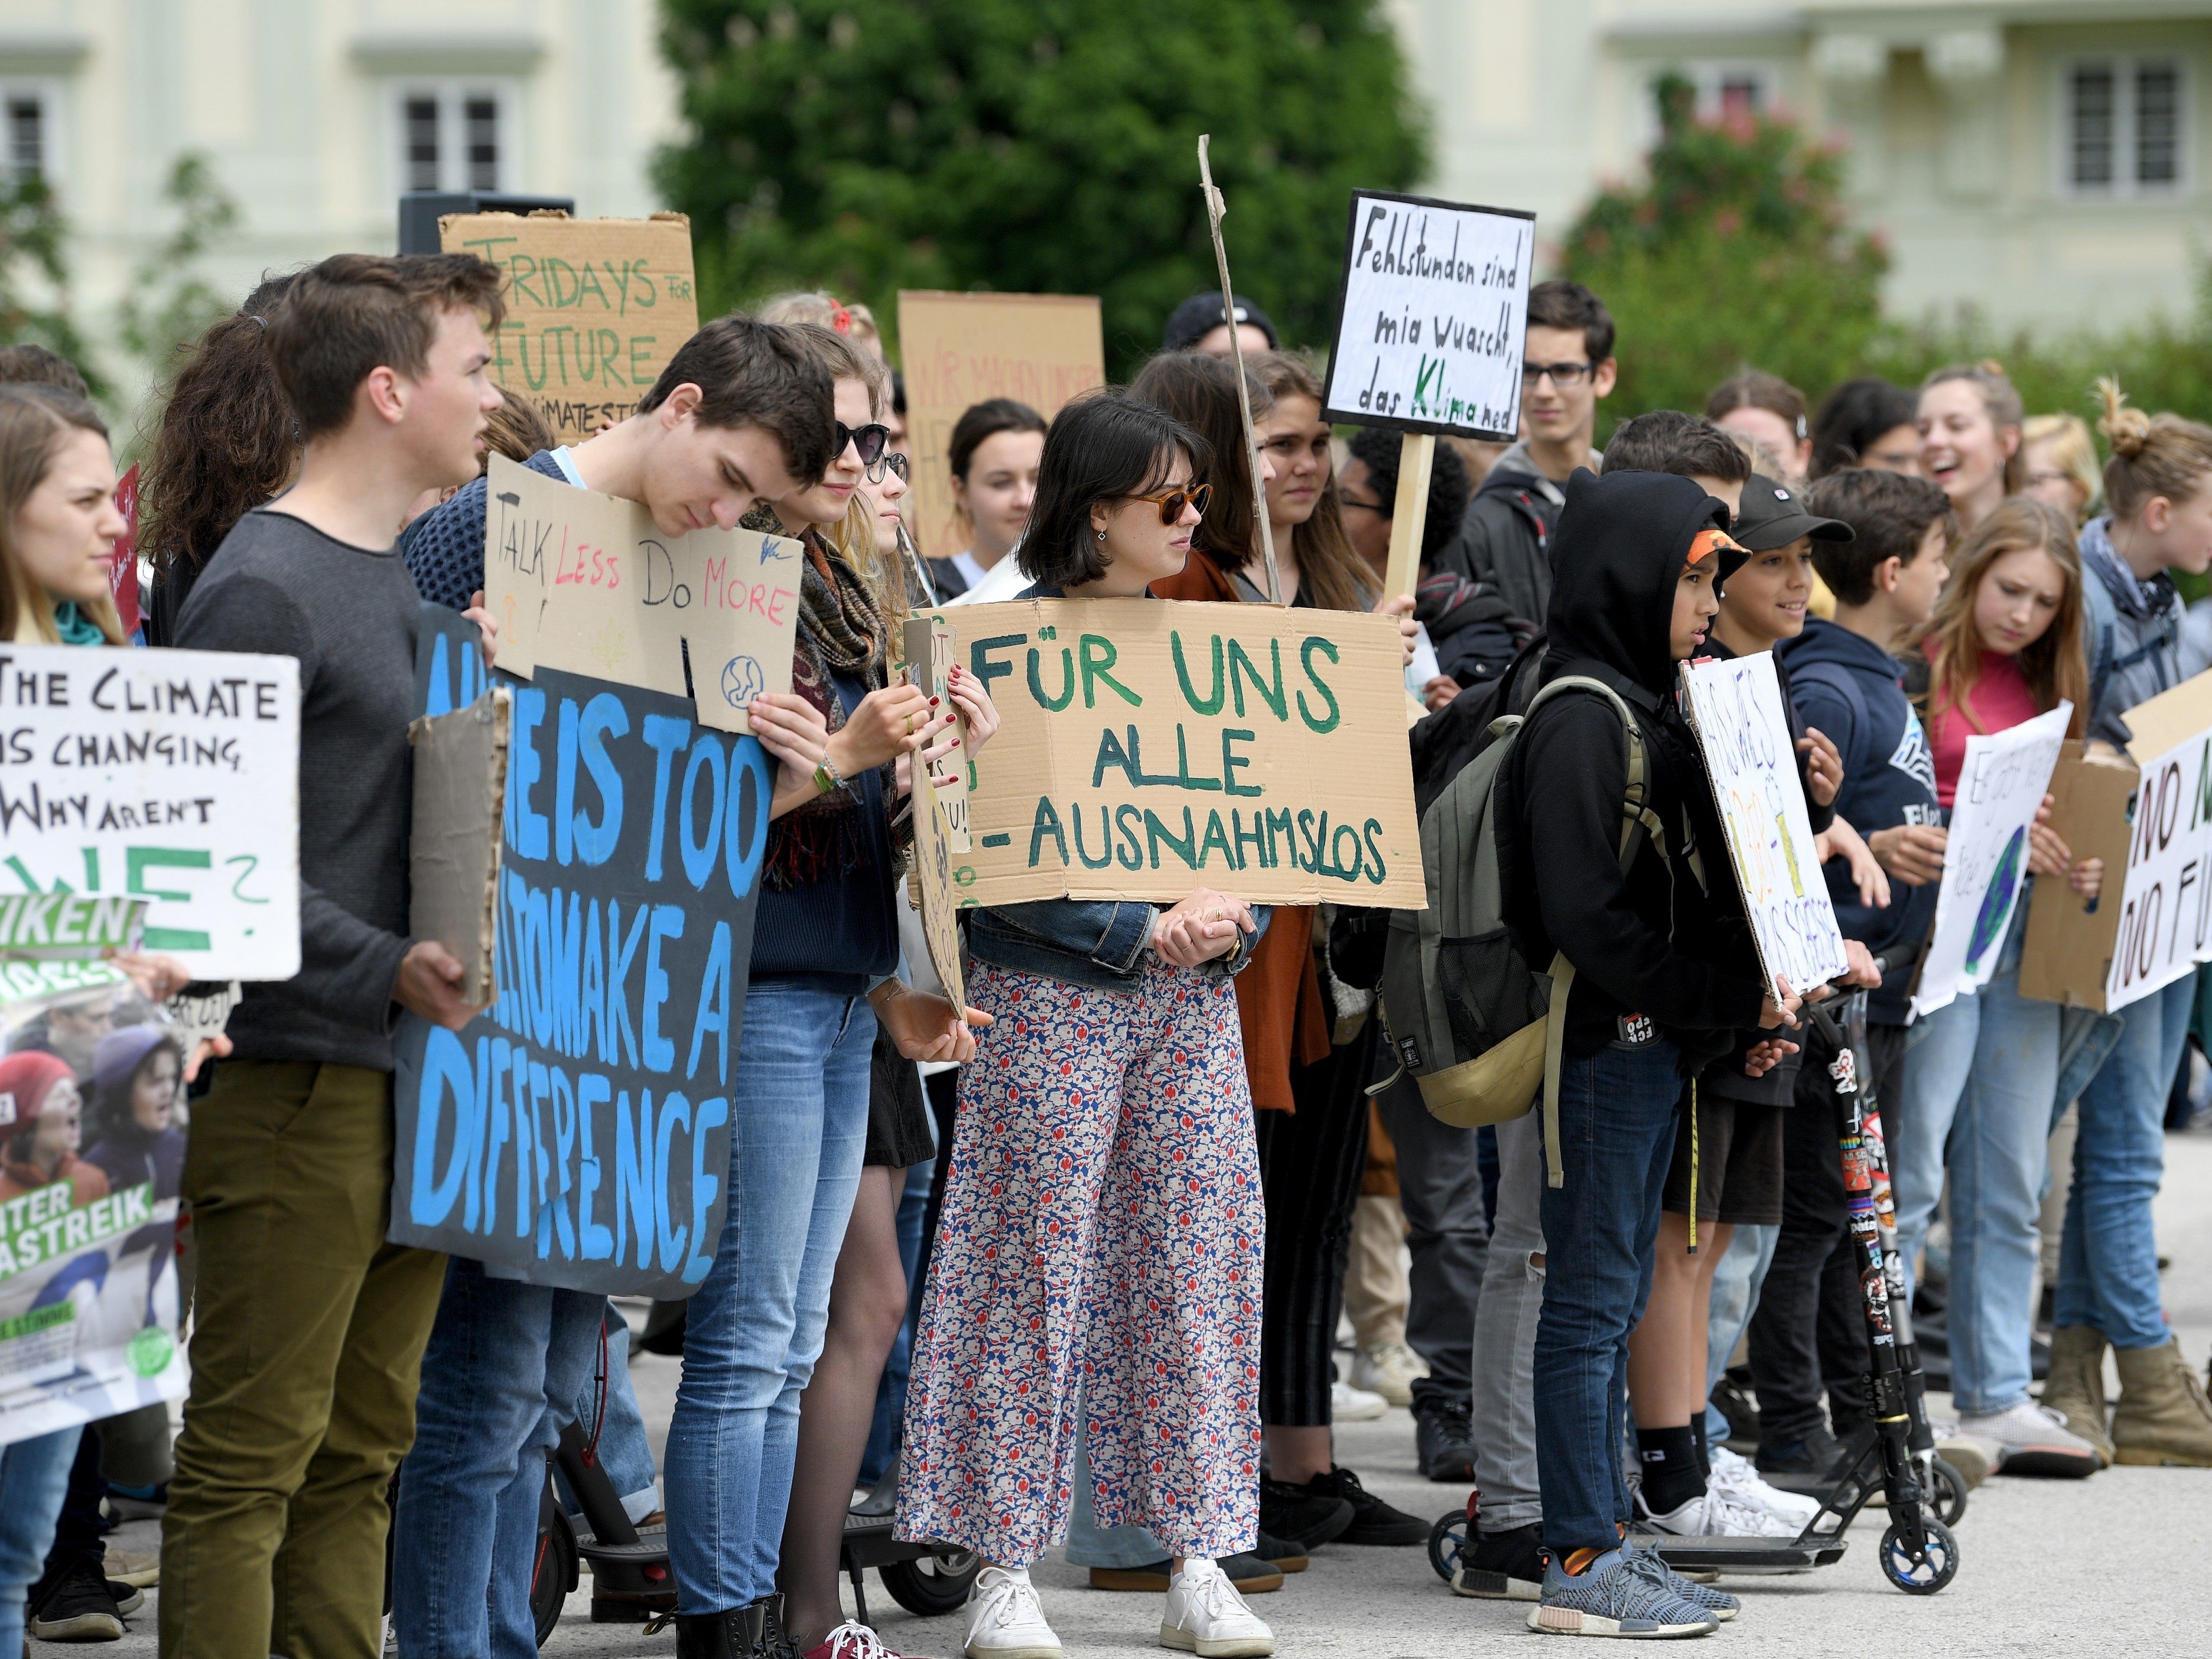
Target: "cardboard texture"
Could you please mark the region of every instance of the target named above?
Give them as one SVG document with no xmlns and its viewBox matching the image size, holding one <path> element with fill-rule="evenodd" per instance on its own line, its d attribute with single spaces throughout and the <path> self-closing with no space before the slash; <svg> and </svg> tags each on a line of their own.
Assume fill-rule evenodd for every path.
<svg viewBox="0 0 2212 1659">
<path fill-rule="evenodd" d="M 1950 820 L 1933 932 L 1912 997 L 1912 1016 L 1917 1018 L 1983 987 L 1994 976 L 2028 870 L 2027 832 L 2045 794 L 2064 741 L 2073 705 L 2063 700 L 2056 709 L 1999 732 L 1968 736 Z"/>
<path fill-rule="evenodd" d="M 533 403 L 544 411 L 562 442 L 580 441 L 607 422 L 628 417 L 676 350 L 698 327 L 689 219 L 666 212 L 642 220 L 576 220 L 558 213 L 447 215 L 439 221 L 443 250 L 475 253 L 499 267 L 507 312 L 493 342 L 492 377 L 503 391 Z"/>
<path fill-rule="evenodd" d="M 1849 964 L 1813 838 L 1790 734 L 1771 653 L 1683 664 L 1681 671 L 1688 716 L 1699 744 L 1769 990 L 1779 998 L 1783 982 L 1799 994 L 1844 972 Z"/>
<path fill-rule="evenodd" d="M 292 657 L 179 650 L 96 652 L 56 645 L 0 645 L 0 865 L 9 889 L 147 899 L 143 947 L 178 957 L 194 978 L 283 981 L 299 972 L 298 783 L 299 665 Z"/>
<path fill-rule="evenodd" d="M 543 665 L 695 701 L 700 723 L 724 732 L 750 732 L 745 705 L 757 694 L 789 691 L 792 653 L 800 606 L 801 544 L 742 530 L 694 532 L 673 539 L 660 533 L 645 506 L 569 486 L 495 455 L 489 469 L 485 559 L 488 606 L 501 623 L 498 669 L 526 681 Z"/>
<path fill-rule="evenodd" d="M 1344 276 L 1325 392 L 1324 419 L 1493 441 L 1512 441 L 1519 422 L 1522 367 L 1536 228 L 1534 214 L 1358 190 L 1352 196 Z"/>
<path fill-rule="evenodd" d="M 2112 961 L 2130 839 L 2129 808 L 2140 774 L 2133 761 L 2107 754 L 2088 755 L 2081 741 L 2069 740 L 2064 746 L 2047 787 L 2053 802 L 2049 823 L 2077 858 L 2103 858 L 2106 871 L 2099 900 L 2086 902 L 2066 882 L 2039 881 L 2033 888 L 2020 977 L 2022 995 L 2102 1011 L 2107 1008 L 2106 988 Z"/>
<path fill-rule="evenodd" d="M 464 970 L 459 994 L 472 1007 L 488 1006 L 495 996 L 495 923 L 512 708 L 512 695 L 502 686 L 486 690 L 469 706 L 412 722 L 409 733 L 413 756 L 410 935 L 437 941 L 453 954 Z"/>
<path fill-rule="evenodd" d="M 966 542 L 951 493 L 950 447 L 953 426 L 969 406 L 992 398 L 1008 397 L 1029 404 L 1048 419 L 1072 398 L 1105 383 L 1100 301 L 1090 296 L 902 291 L 898 297 L 899 343 L 906 381 L 915 534 L 923 554 L 945 558 L 962 550 Z"/>
<path fill-rule="evenodd" d="M 965 1008 L 964 980 L 960 957 L 960 938 L 956 914 L 958 902 L 954 878 L 955 851 L 950 844 L 946 816 L 941 797 L 927 791 L 915 799 L 914 822 L 914 892 L 931 963 L 947 998 L 957 1008 Z"/>
<path fill-rule="evenodd" d="M 1272 606 L 1134 600 L 1023 600 L 957 610 L 968 668 L 992 696 L 1004 723 L 971 768 L 973 851 L 953 871 L 963 906 L 1067 896 L 1175 902 L 1202 885 L 1251 902 L 1343 902 L 1419 908 L 1425 903 L 1395 620 L 1364 615 Z"/>
<path fill-rule="evenodd" d="M 904 666 L 910 683 L 934 699 L 948 697 L 947 676 L 955 659 L 957 640 L 951 626 L 940 613 L 908 618 L 903 631 Z M 954 732 L 961 740 L 961 752 L 929 763 L 927 770 L 943 808 L 948 844 L 951 851 L 963 855 L 972 849 L 969 817 L 968 768 L 965 760 L 967 721 L 956 705 L 951 705 L 955 714 Z"/>
</svg>

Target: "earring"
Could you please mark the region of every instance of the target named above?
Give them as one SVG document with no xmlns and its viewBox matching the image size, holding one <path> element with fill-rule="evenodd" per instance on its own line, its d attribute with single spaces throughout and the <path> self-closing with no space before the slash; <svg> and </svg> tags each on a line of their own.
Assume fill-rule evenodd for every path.
<svg viewBox="0 0 2212 1659">
<path fill-rule="evenodd" d="M 1101 529 L 1096 532 L 1096 539 L 1102 544 L 1106 538 L 1106 532 Z"/>
</svg>

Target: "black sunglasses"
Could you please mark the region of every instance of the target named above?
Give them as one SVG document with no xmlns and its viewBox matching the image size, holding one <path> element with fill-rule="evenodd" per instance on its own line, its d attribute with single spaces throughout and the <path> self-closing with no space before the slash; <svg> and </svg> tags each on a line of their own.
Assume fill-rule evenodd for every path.
<svg viewBox="0 0 2212 1659">
<path fill-rule="evenodd" d="M 872 467 L 877 465 L 884 453 L 890 436 L 890 428 L 885 423 L 873 422 L 854 428 L 846 427 L 842 422 L 835 422 L 835 443 L 833 455 L 842 456 L 848 445 L 854 447 L 864 465 Z"/>
<path fill-rule="evenodd" d="M 908 456 L 902 453 L 887 451 L 866 468 L 866 476 L 870 482 L 879 483 L 884 481 L 887 471 L 895 473 L 903 481 L 910 481 L 910 463 Z"/>
</svg>

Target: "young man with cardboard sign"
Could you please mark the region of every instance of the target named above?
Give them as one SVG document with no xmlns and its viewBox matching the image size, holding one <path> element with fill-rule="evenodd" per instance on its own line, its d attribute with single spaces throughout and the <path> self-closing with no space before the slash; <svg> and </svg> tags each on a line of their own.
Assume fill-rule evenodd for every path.
<svg viewBox="0 0 2212 1659">
<path fill-rule="evenodd" d="M 392 1179 L 393 1024 L 401 1007 L 453 1030 L 474 1013 L 454 991 L 463 969 L 441 945 L 408 938 L 409 749 L 420 602 L 392 544 L 395 526 L 417 495 L 471 479 L 489 413 L 500 404 L 483 328 L 500 318 L 496 272 L 474 257 L 343 255 L 301 273 L 268 325 L 267 349 L 307 441 L 300 481 L 278 501 L 242 519 L 194 589 L 178 624 L 179 646 L 287 654 L 300 659 L 301 974 L 278 988 L 249 988 L 229 1024 L 237 1057 L 222 1062 L 196 1117 L 185 1186 L 198 1249 L 191 1390 L 164 1527 L 162 1646 L 172 1652 L 370 1652 L 380 1641 L 387 1480 L 413 1437 L 416 1371 L 445 1279 L 442 1256 L 387 1244 L 384 1234 Z"/>
</svg>

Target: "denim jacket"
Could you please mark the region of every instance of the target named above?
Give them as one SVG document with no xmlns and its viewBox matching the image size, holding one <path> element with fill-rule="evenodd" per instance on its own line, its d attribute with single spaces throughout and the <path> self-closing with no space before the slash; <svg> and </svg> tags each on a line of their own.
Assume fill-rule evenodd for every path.
<svg viewBox="0 0 2212 1659">
<path fill-rule="evenodd" d="M 999 968 L 1036 974 L 1093 989 L 1133 993 L 1139 986 L 1157 912 L 1154 905 L 1145 902 L 1062 898 L 982 908 L 969 911 L 969 945 L 973 958 Z M 1251 907 L 1257 928 L 1232 956 L 1206 961 L 1196 971 L 1212 976 L 1226 976 L 1242 970 L 1267 927 L 1270 913 L 1267 906 Z M 1063 598 L 1057 587 L 1036 583 L 1016 598 Z"/>
<path fill-rule="evenodd" d="M 2086 580 L 2083 583 L 2086 638 L 2091 685 L 2088 735 L 2124 749 L 2130 736 L 2124 717 L 2126 710 L 2171 688 L 2183 678 L 2180 646 L 2184 609 L 2168 576 L 2162 572 L 2147 582 L 2137 580 L 2111 544 L 2109 517 L 2100 517 L 2081 528 L 2079 548 Z"/>
</svg>

